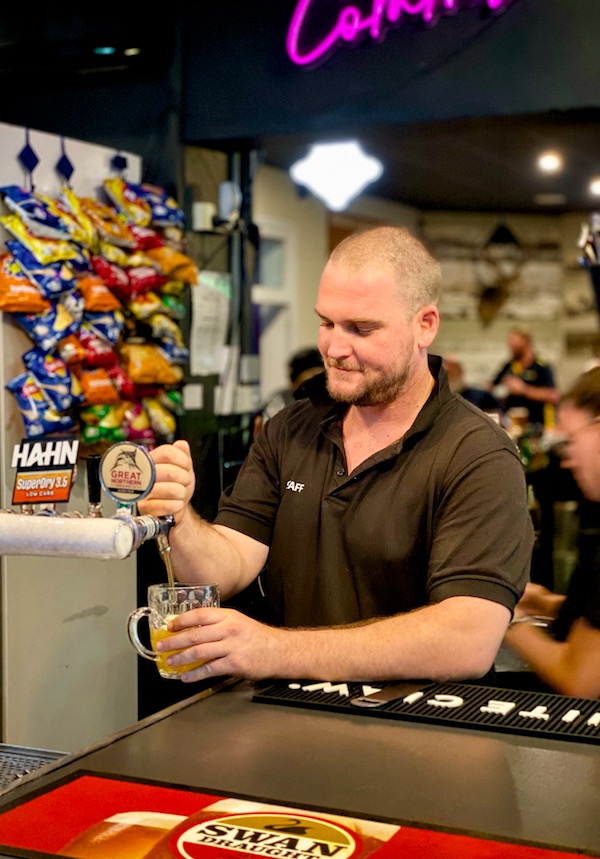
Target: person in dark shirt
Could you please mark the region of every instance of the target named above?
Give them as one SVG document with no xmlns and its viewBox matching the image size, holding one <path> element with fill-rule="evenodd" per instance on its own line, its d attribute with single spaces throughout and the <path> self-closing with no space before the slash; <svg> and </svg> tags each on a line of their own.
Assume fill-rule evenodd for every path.
<svg viewBox="0 0 600 859">
<path fill-rule="evenodd" d="M 499 399 L 501 396 L 496 393 L 498 385 L 504 389 L 502 405 L 504 412 L 508 412 L 511 408 L 526 408 L 529 412 L 529 423 L 542 429 L 554 425 L 555 407 L 559 401 L 560 394 L 556 385 L 553 370 L 534 350 L 531 333 L 525 326 L 511 328 L 508 337 L 508 346 L 512 358 L 503 365 L 488 386 Z"/>
<path fill-rule="evenodd" d="M 469 386 L 465 379 L 463 366 L 455 354 L 449 353 L 443 359 L 443 365 L 446 371 L 450 387 L 453 392 L 459 394 L 465 399 L 481 409 L 482 411 L 496 413 L 499 411 L 499 404 L 494 395 L 490 392 L 478 387 Z"/>
<path fill-rule="evenodd" d="M 137 503 L 141 514 L 175 516 L 169 537 L 174 571 L 186 581 L 216 581 L 226 601 L 260 578 L 269 610 L 267 623 L 228 606 L 193 610 L 173 620 L 167 650 L 184 649 L 169 656 L 169 665 L 202 660 L 202 665 L 183 675 L 184 683 L 227 674 L 247 678 L 309 678 L 335 680 L 451 679 L 482 678 L 490 669 L 529 574 L 533 540 L 523 468 L 515 446 L 504 430 L 469 403 L 451 393 L 440 357 L 428 354 L 439 327 L 440 265 L 419 241 L 402 228 L 379 227 L 349 236 L 334 249 L 322 273 L 315 310 L 319 323 L 318 345 L 326 368 L 310 382 L 326 381 L 328 399 L 302 398 L 271 417 L 255 439 L 234 485 L 222 494 L 214 522 L 203 520 L 190 505 L 196 481 L 187 440 L 160 445 L 151 452 L 157 476 L 149 496 Z"/>
<path fill-rule="evenodd" d="M 254 421 L 253 434 L 256 435 L 270 418 L 286 406 L 306 396 L 306 383 L 316 375 L 324 371 L 323 359 L 317 347 L 307 347 L 294 353 L 289 360 L 287 366 L 289 381 L 289 386 L 274 392 L 262 406 L 260 411 L 255 417 Z"/>
<path fill-rule="evenodd" d="M 569 582 L 566 595 L 555 593 L 539 584 L 529 583 L 515 611 L 514 619 L 505 637 L 506 642 L 513 648 L 548 687 L 567 695 L 594 698 L 600 697 L 600 366 L 581 375 L 563 396 L 558 412 L 559 427 L 564 436 L 562 447 L 563 467 L 570 469 L 585 499 L 580 506 L 579 557 L 578 565 Z M 540 617 L 546 619 L 548 630 L 536 625 Z"/>
</svg>

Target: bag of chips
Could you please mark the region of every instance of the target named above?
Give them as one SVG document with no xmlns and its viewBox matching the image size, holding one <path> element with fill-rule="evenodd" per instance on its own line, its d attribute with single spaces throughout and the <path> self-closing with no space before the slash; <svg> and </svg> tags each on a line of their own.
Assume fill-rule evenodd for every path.
<svg viewBox="0 0 600 859">
<path fill-rule="evenodd" d="M 7 208 L 18 216 L 33 235 L 44 238 L 63 240 L 70 238 L 65 225 L 60 219 L 50 212 L 45 202 L 38 196 L 15 185 L 0 187 L 0 190 Z"/>
<path fill-rule="evenodd" d="M 104 404 L 116 404 L 120 402 L 120 397 L 107 372 L 104 368 L 96 368 L 92 369 L 82 369 L 78 374 L 79 381 L 81 385 L 82 393 L 83 405 Z"/>
<path fill-rule="evenodd" d="M 135 247 L 136 242 L 129 230 L 128 226 L 119 215 L 116 210 L 95 199 L 87 197 L 78 199 L 83 212 L 90 220 L 96 229 L 101 239 L 120 247 L 131 248 Z"/>
<path fill-rule="evenodd" d="M 197 265 L 192 258 L 166 245 L 162 247 L 149 249 L 145 252 L 153 261 L 167 280 L 177 280 L 190 285 L 194 285 L 198 282 L 199 272 Z"/>
<path fill-rule="evenodd" d="M 42 238 L 34 235 L 17 215 L 12 214 L 0 217 L 0 221 L 7 231 L 30 251 L 38 262 L 43 265 L 61 261 L 70 261 L 74 264 L 88 268 L 90 263 L 82 250 L 69 240 Z"/>
<path fill-rule="evenodd" d="M 62 294 L 76 288 L 77 283 L 75 277 L 75 273 L 68 262 L 59 261 L 45 265 L 40 264 L 29 250 L 20 242 L 14 239 L 6 241 L 6 246 L 23 272 L 38 288 L 44 297 L 48 299 L 56 298 Z"/>
<path fill-rule="evenodd" d="M 77 279 L 77 286 L 84 300 L 85 310 L 89 312 L 100 312 L 116 310 L 121 308 L 121 303 L 117 296 L 109 289 L 101 278 L 97 275 L 90 273 Z"/>
<path fill-rule="evenodd" d="M 59 200 L 61 208 L 66 211 L 69 215 L 78 224 L 79 231 L 77 239 L 72 232 L 72 238 L 85 247 L 93 252 L 97 252 L 99 240 L 99 234 L 91 218 L 87 215 L 83 209 L 79 198 L 69 186 L 63 186 Z"/>
<path fill-rule="evenodd" d="M 42 350 L 38 346 L 26 352 L 22 357 L 23 362 L 45 398 L 56 411 L 63 412 L 78 404 L 78 398 L 75 393 L 73 385 L 73 378 L 71 372 L 66 364 L 62 359 Z"/>
<path fill-rule="evenodd" d="M 24 273 L 11 254 L 1 254 L 0 259 L 0 310 L 13 313 L 28 313 L 33 314 L 47 312 L 50 308 L 50 302 L 45 299 L 38 288 Z"/>
<path fill-rule="evenodd" d="M 185 219 L 183 211 L 178 205 L 175 199 L 162 188 L 147 183 L 137 184 L 129 182 L 125 183 L 128 196 L 128 200 L 135 200 L 135 204 L 142 212 L 142 206 L 150 210 L 150 220 L 144 226 L 151 224 L 155 226 L 183 225 Z M 115 205 L 127 207 L 122 193 L 118 196 L 122 203 L 115 201 Z M 107 188 L 105 182 L 106 193 L 116 192 L 116 184 Z M 130 220 L 134 223 L 143 223 L 131 216 Z M 127 208 L 128 213 L 133 208 Z"/>
<path fill-rule="evenodd" d="M 22 416 L 26 437 L 30 439 L 37 438 L 58 433 L 67 433 L 74 429 L 76 425 L 74 417 L 70 414 L 61 414 L 54 409 L 46 399 L 30 373 L 27 371 L 11 379 L 6 385 L 6 389 L 12 393 Z"/>
<path fill-rule="evenodd" d="M 125 343 L 120 348 L 121 364 L 128 375 L 136 384 L 152 384 L 168 386 L 178 385 L 183 379 L 183 370 L 178 366 L 172 366 L 157 345 L 148 343 Z"/>
<path fill-rule="evenodd" d="M 51 305 L 47 311 L 38 314 L 20 313 L 13 313 L 13 318 L 42 350 L 48 352 L 54 351 L 60 341 L 69 335 L 77 332 L 79 328 L 79 323 L 75 321 L 64 305 L 57 303 Z"/>
<path fill-rule="evenodd" d="M 103 183 L 105 191 L 112 203 L 123 215 L 130 223 L 144 227 L 150 225 L 152 213 L 150 205 L 135 192 L 132 186 L 121 177 L 107 178 Z"/>
</svg>

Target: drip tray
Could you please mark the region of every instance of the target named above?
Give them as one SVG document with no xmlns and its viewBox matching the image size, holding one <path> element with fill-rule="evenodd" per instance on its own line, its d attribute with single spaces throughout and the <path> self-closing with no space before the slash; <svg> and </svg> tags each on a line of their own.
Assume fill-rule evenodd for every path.
<svg viewBox="0 0 600 859">
<path fill-rule="evenodd" d="M 20 746 L 9 745 L 0 743 L 0 788 L 13 784 L 15 780 L 67 755 L 67 753 Z"/>
</svg>

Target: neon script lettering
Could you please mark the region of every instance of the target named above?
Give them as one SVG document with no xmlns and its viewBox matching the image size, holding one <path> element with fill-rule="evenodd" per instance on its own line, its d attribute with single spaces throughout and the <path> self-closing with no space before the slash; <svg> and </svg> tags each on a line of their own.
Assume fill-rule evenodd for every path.
<svg viewBox="0 0 600 859">
<path fill-rule="evenodd" d="M 434 25 L 442 15 L 452 14 L 462 7 L 485 6 L 491 11 L 500 11 L 512 0 L 371 0 L 371 13 L 364 17 L 356 6 L 348 5 L 342 9 L 331 31 L 315 46 L 304 53 L 300 51 L 300 44 L 303 39 L 305 24 L 315 0 L 299 0 L 291 19 L 286 41 L 287 52 L 292 61 L 298 65 L 307 65 L 315 62 L 334 50 L 342 43 L 354 43 L 364 34 L 376 41 L 383 39 L 387 28 L 400 26 L 403 22 L 403 15 L 421 19 L 428 26 Z"/>
</svg>

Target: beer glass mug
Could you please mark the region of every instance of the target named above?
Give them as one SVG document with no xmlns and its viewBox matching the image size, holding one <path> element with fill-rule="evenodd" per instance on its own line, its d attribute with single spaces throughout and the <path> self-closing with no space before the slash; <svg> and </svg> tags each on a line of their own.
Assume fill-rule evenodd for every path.
<svg viewBox="0 0 600 859">
<path fill-rule="evenodd" d="M 181 651 L 160 652 L 155 651 L 157 642 L 173 634 L 167 628 L 168 622 L 177 615 L 199 607 L 218 607 L 220 603 L 219 586 L 215 584 L 203 584 L 191 585 L 181 584 L 171 587 L 167 584 L 155 584 L 148 587 L 148 605 L 138 608 L 129 615 L 127 625 L 129 640 L 139 655 L 156 663 L 160 676 L 166 679 L 180 679 L 181 674 L 203 664 L 204 660 L 169 667 L 166 661 L 167 657 Z M 147 648 L 140 639 L 138 625 L 143 616 L 148 618 L 151 649 Z"/>
<path fill-rule="evenodd" d="M 524 407 L 513 407 L 507 410 L 507 417 L 515 431 L 522 434 L 526 431 L 529 419 L 529 410 Z"/>
</svg>

